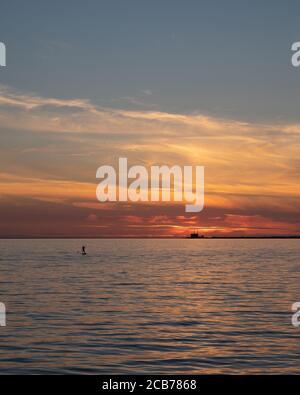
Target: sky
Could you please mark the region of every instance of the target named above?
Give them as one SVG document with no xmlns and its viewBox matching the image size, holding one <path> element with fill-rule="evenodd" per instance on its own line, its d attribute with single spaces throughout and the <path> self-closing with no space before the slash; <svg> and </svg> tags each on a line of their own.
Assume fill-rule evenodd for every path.
<svg viewBox="0 0 300 395">
<path fill-rule="evenodd" d="M 196 227 L 205 235 L 299 235 L 300 194 L 299 177 L 300 113 L 299 109 L 300 69 L 291 65 L 291 44 L 300 40 L 299 18 L 300 3 L 296 1 L 151 1 L 57 1 L 47 2 L 29 1 L 2 1 L 0 8 L 0 41 L 5 43 L 7 51 L 7 66 L 0 69 L 0 237 L 183 237 Z M 117 165 L 118 157 L 127 157 L 130 165 L 205 165 L 205 208 L 201 213 L 185 214 L 184 203 L 100 202 L 96 199 L 96 169 L 102 165 Z"/>
</svg>

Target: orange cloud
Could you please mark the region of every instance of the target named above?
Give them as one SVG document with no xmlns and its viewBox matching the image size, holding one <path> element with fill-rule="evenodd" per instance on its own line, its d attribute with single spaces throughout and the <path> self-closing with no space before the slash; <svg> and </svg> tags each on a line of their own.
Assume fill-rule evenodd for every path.
<svg viewBox="0 0 300 395">
<path fill-rule="evenodd" d="M 188 234 L 190 227 L 198 227 L 206 234 L 267 233 L 297 233 L 299 228 L 300 199 L 299 170 L 300 125 L 293 123 L 258 123 L 223 119 L 199 113 L 185 114 L 138 110 L 132 111 L 99 107 L 89 100 L 48 98 L 29 93 L 18 92 L 8 87 L 0 86 L 0 126 L 2 143 L 0 147 L 0 164 L 1 168 L 0 183 L 2 223 L 1 234 L 13 234 L 18 229 L 25 234 L 56 231 L 58 225 L 63 234 L 114 235 L 117 224 L 118 234 L 136 236 L 143 234 L 170 236 Z M 185 216 L 183 206 L 177 203 L 155 204 L 108 203 L 103 205 L 96 200 L 95 192 L 97 183 L 95 176 L 96 170 L 101 164 L 115 165 L 119 156 L 127 156 L 130 165 L 141 164 L 145 166 L 156 164 L 175 165 L 205 165 L 205 210 L 197 216 Z M 13 207 L 26 207 L 28 211 L 27 224 L 20 212 L 17 219 Z M 45 226 L 41 225 L 35 213 L 44 216 Z M 69 214 L 61 223 L 62 211 Z M 46 210 L 43 215 L 39 210 L 42 206 Z"/>
</svg>

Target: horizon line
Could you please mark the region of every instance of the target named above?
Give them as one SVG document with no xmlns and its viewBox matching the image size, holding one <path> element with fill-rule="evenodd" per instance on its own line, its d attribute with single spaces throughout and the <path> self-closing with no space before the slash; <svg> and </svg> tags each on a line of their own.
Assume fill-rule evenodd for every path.
<svg viewBox="0 0 300 395">
<path fill-rule="evenodd" d="M 12 236 L 0 236 L 0 240 L 5 240 L 12 239 L 10 240 L 43 239 L 172 239 L 192 239 L 188 236 L 127 236 L 74 236 L 36 236 L 31 235 L 27 236 L 22 236 L 14 235 Z M 193 239 L 193 240 L 214 239 L 296 239 L 300 238 L 300 235 L 256 235 L 234 236 L 205 236 Z"/>
</svg>

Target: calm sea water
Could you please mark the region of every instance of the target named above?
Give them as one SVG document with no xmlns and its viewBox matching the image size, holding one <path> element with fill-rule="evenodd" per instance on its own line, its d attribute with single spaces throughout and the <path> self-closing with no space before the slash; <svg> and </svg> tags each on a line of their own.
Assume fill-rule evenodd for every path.
<svg viewBox="0 0 300 395">
<path fill-rule="evenodd" d="M 300 373 L 300 329 L 291 325 L 291 304 L 300 300 L 300 240 L 46 240 L 0 240 L 0 301 L 7 305 L 7 327 L 0 327 L 0 373 L 93 373 L 188 373 L 192 374 L 217 373 Z M 87 246 L 88 256 L 82 256 L 78 253 L 82 244 Z"/>
</svg>

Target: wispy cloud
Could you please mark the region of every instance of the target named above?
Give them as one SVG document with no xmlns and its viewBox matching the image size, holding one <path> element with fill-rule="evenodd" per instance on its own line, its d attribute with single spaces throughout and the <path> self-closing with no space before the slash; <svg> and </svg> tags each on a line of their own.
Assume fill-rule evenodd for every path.
<svg viewBox="0 0 300 395">
<path fill-rule="evenodd" d="M 130 164 L 141 164 L 148 166 L 155 164 L 197 164 L 206 166 L 206 206 L 222 212 L 219 223 L 223 223 L 224 228 L 235 227 L 234 221 L 239 221 L 242 229 L 245 220 L 257 227 L 262 227 L 259 218 L 251 222 L 247 215 L 260 215 L 264 207 L 272 208 L 273 219 L 265 222 L 282 225 L 277 213 L 286 218 L 286 213 L 299 213 L 300 189 L 299 185 L 300 165 L 299 155 L 300 137 L 300 124 L 263 124 L 218 118 L 199 113 L 183 114 L 141 109 L 131 110 L 99 107 L 89 100 L 47 98 L 31 93 L 20 92 L 5 86 L 0 86 L 0 128 L 1 132 L 0 165 L 4 171 L 0 176 L 0 188 L 2 196 L 9 196 L 15 199 L 22 197 L 70 205 L 74 208 L 87 210 L 91 216 L 97 204 L 95 196 L 95 174 L 97 167 L 103 164 L 117 165 L 116 160 L 119 156 L 127 156 Z M 175 215 L 170 224 L 173 228 L 178 222 L 185 226 L 191 226 L 190 222 L 179 220 Z M 214 230 L 219 226 L 206 219 L 206 223 Z M 224 214 L 242 215 L 247 217 L 229 217 Z M 151 96 L 152 92 L 144 90 L 144 95 Z M 153 219 L 158 214 L 151 210 Z M 90 221 L 92 226 L 96 221 Z"/>
</svg>

